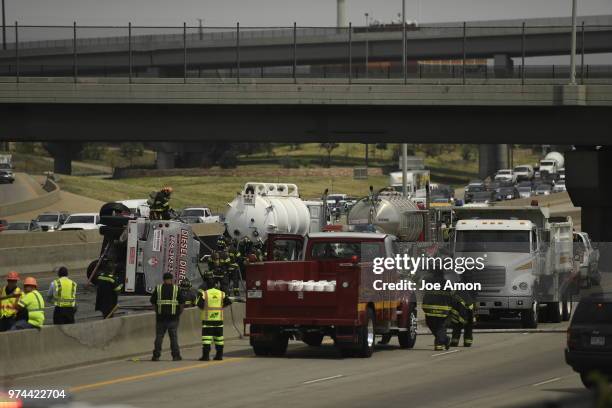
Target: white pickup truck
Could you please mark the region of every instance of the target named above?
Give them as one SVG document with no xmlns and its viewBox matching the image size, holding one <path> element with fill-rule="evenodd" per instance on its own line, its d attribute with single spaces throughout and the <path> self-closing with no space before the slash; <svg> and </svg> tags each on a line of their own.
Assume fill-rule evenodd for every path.
<svg viewBox="0 0 612 408">
<path fill-rule="evenodd" d="M 573 260 L 572 217 L 550 217 L 548 208 L 532 207 L 491 207 L 487 208 L 456 208 L 454 257 L 484 257 L 484 269 L 474 271 L 473 280 L 482 284 L 477 297 L 477 316 L 483 319 L 520 316 L 524 328 L 536 328 L 539 321 L 557 322 L 569 319 L 572 305 L 571 301 L 579 289 L 579 278 Z"/>
<path fill-rule="evenodd" d="M 210 209 L 206 207 L 194 207 L 190 208 L 186 208 L 181 211 L 180 216 L 181 221 L 189 224 L 202 223 L 215 223 L 220 222 L 220 217 L 217 215 L 213 215 Z"/>
</svg>

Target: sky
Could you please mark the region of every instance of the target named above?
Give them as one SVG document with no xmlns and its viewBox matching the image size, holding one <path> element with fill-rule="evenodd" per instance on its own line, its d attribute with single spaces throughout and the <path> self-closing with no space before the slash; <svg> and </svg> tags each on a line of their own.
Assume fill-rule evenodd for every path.
<svg viewBox="0 0 612 408">
<path fill-rule="evenodd" d="M 20 24 L 35 25 L 68 25 L 75 21 L 83 25 L 123 25 L 130 21 L 137 25 L 180 25 L 184 22 L 196 26 L 200 17 L 207 26 L 232 26 L 238 21 L 244 26 L 290 26 L 295 21 L 298 25 L 315 26 L 334 26 L 336 19 L 336 0 L 113 0 L 6 0 L 7 23 L 17 20 Z M 407 20 L 417 20 L 422 23 L 437 22 L 569 16 L 571 12 L 571 0 L 406 0 Z M 391 21 L 401 10 L 401 0 L 346 0 L 349 20 L 357 24 L 363 24 L 366 12 L 380 21 Z M 612 14 L 612 0 L 579 0 L 578 15 Z"/>
</svg>

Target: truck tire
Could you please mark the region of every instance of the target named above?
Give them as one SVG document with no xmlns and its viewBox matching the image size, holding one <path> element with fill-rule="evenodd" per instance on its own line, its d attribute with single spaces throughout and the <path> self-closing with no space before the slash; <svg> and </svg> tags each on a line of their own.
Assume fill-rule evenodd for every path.
<svg viewBox="0 0 612 408">
<path fill-rule="evenodd" d="M 521 322 L 523 328 L 537 328 L 538 324 L 538 304 L 536 300 L 533 304 L 531 309 L 522 311 L 521 314 Z"/>
<path fill-rule="evenodd" d="M 322 343 L 323 337 L 324 337 L 322 333 L 305 333 L 302 338 L 303 342 L 309 346 L 314 347 L 320 347 Z"/>
<path fill-rule="evenodd" d="M 89 281 L 98 262 L 98 260 L 94 260 L 96 261 L 93 261 L 88 265 L 86 273 L 87 278 Z M 97 278 L 93 278 L 92 280 L 91 278 L 91 283 L 95 286 L 97 282 Z"/>
<path fill-rule="evenodd" d="M 288 345 L 288 336 L 284 334 L 280 333 L 276 333 L 266 340 L 259 341 L 251 339 L 251 345 L 254 351 L 257 356 L 273 356 L 280 357 L 285 355 Z"/>
<path fill-rule="evenodd" d="M 367 358 L 371 357 L 374 351 L 375 337 L 375 333 L 374 329 L 375 325 L 375 316 L 373 310 L 369 307 L 366 312 L 366 319 L 365 324 L 359 328 L 359 347 L 356 354 L 360 357 Z"/>
<path fill-rule="evenodd" d="M 562 303 L 564 302 L 549 302 L 551 303 L 547 303 L 547 305 L 546 310 L 547 308 L 546 314 L 548 322 L 553 323 L 560 323 L 562 318 Z"/>
<path fill-rule="evenodd" d="M 398 334 L 398 339 L 400 346 L 400 348 L 409 349 L 413 348 L 416 342 L 417 336 L 417 328 L 418 322 L 415 309 L 410 312 L 409 322 L 409 326 L 407 331 L 400 331 Z"/>
</svg>

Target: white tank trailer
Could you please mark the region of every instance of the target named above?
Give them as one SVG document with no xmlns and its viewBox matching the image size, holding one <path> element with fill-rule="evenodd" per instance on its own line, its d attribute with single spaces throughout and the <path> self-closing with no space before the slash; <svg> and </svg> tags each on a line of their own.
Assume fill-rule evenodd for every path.
<svg viewBox="0 0 612 408">
<path fill-rule="evenodd" d="M 373 225 L 386 233 L 395 235 L 402 241 L 417 241 L 423 231 L 425 220 L 424 211 L 419 210 L 412 200 L 406 197 L 399 195 L 381 196 L 374 195 L 359 200 L 352 208 L 348 216 L 348 225 Z"/>
<path fill-rule="evenodd" d="M 256 182 L 247 182 L 244 188 L 228 206 L 229 207 L 225 216 L 225 223 L 229 234 L 234 238 L 240 240 L 247 236 L 253 242 L 260 238 L 265 242 L 269 233 L 283 233 L 304 235 L 311 231 L 311 212 L 308 205 L 300 198 L 296 184 Z"/>
</svg>

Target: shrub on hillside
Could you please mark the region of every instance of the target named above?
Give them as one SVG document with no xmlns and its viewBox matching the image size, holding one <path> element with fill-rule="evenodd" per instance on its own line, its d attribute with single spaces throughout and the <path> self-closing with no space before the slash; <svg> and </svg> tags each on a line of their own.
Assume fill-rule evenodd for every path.
<svg viewBox="0 0 612 408">
<path fill-rule="evenodd" d="M 298 168 L 300 167 L 300 162 L 293 157 L 288 156 L 284 156 L 286 157 L 281 158 L 279 162 L 280 162 L 281 166 L 282 167 L 287 169 Z"/>
<path fill-rule="evenodd" d="M 225 169 L 236 168 L 238 164 L 238 159 L 237 154 L 233 151 L 229 150 L 225 152 L 224 152 L 220 158 L 219 159 L 219 164 L 221 168 Z"/>
</svg>

